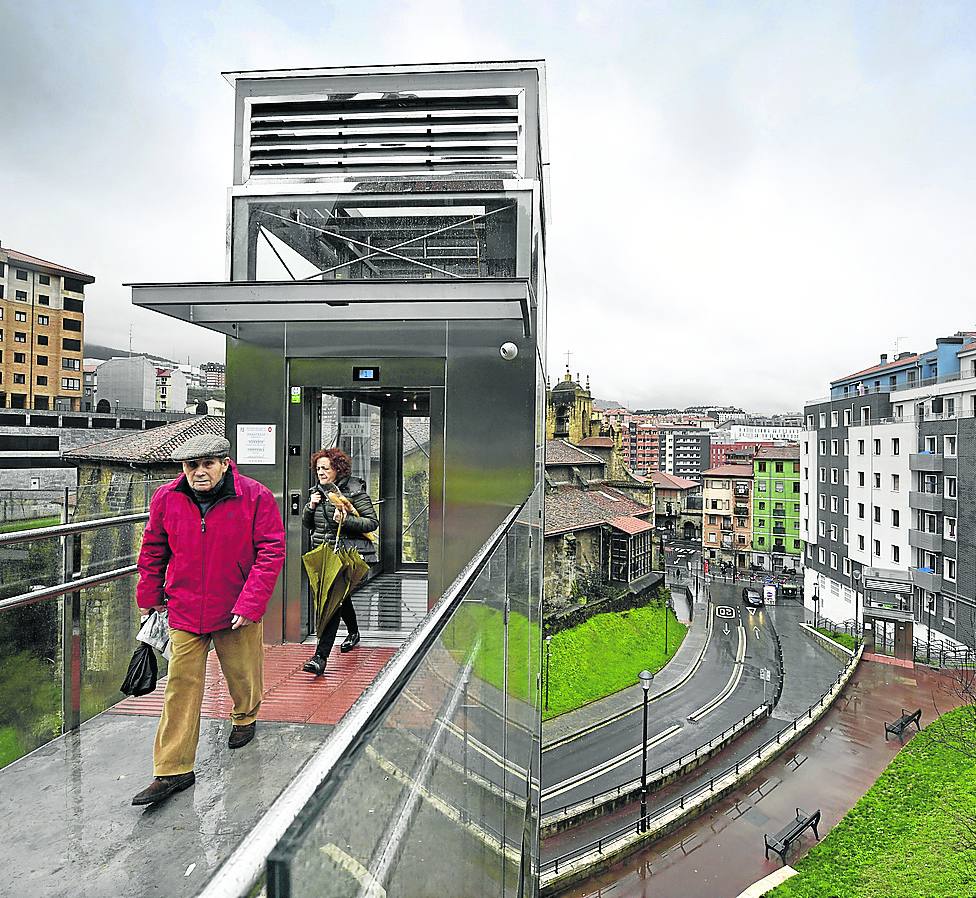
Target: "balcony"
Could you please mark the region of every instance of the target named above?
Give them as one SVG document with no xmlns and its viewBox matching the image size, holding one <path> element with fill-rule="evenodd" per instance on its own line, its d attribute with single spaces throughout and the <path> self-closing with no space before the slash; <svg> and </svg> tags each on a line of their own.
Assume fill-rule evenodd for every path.
<svg viewBox="0 0 976 898">
<path fill-rule="evenodd" d="M 744 506 L 740 506 L 736 505 L 734 511 L 736 516 L 741 517 L 748 517 L 749 513 L 748 507 Z"/>
<path fill-rule="evenodd" d="M 943 468 L 943 458 L 941 454 L 924 452 L 909 455 L 909 466 L 911 471 L 928 472 L 942 472 Z"/>
<path fill-rule="evenodd" d="M 911 491 L 909 498 L 910 509 L 928 512 L 941 512 L 943 509 L 943 497 L 940 493 L 925 491 Z"/>
<path fill-rule="evenodd" d="M 913 621 L 913 613 L 910 600 L 907 596 L 902 601 L 879 601 L 869 597 L 865 601 L 865 614 L 876 619 L 903 622 Z"/>
<path fill-rule="evenodd" d="M 721 523 L 721 530 L 728 533 L 732 532 L 733 528 L 732 520 L 729 518 L 724 518 Z"/>
<path fill-rule="evenodd" d="M 739 499 L 744 498 L 748 498 L 750 494 L 750 489 L 746 486 L 739 486 L 737 485 L 734 489 L 734 494 L 735 498 Z"/>
<path fill-rule="evenodd" d="M 909 546 L 931 552 L 942 552 L 942 533 L 919 530 L 911 530 L 909 534 Z"/>
<path fill-rule="evenodd" d="M 785 518 L 786 514 L 785 510 L 781 509 L 774 509 L 771 515 L 775 518 Z"/>
<path fill-rule="evenodd" d="M 772 531 L 775 535 L 784 536 L 786 535 L 786 529 L 780 525 L 774 526 Z"/>
<path fill-rule="evenodd" d="M 912 581 L 914 585 L 928 592 L 936 593 L 942 591 L 942 576 L 930 568 L 911 568 Z"/>
</svg>

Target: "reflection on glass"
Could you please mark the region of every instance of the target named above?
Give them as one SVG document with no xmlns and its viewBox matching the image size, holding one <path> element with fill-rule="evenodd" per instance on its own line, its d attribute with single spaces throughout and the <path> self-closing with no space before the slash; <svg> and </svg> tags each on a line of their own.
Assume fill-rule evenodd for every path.
<svg viewBox="0 0 976 898">
<path fill-rule="evenodd" d="M 374 198 L 344 196 L 257 203 L 249 205 L 250 257 L 254 260 L 256 280 L 284 280 L 309 278 L 344 279 L 498 278 L 515 277 L 516 207 L 514 199 L 449 197 L 432 199 L 410 197 Z"/>
<path fill-rule="evenodd" d="M 401 559 L 402 563 L 426 563 L 428 559 L 430 419 L 424 416 L 408 417 L 401 418 L 403 426 L 402 454 Z"/>
</svg>

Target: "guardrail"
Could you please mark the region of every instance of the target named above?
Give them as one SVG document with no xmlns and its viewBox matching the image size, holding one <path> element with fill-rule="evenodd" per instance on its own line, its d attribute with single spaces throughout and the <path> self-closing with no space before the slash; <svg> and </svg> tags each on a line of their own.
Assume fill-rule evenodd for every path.
<svg viewBox="0 0 976 898">
<path fill-rule="evenodd" d="M 845 668 L 839 672 L 833 685 L 823 693 L 817 701 L 774 736 L 748 755 L 693 789 L 655 810 L 654 815 L 646 820 L 646 833 L 640 834 L 641 821 L 639 815 L 636 820 L 596 840 L 581 846 L 576 846 L 572 850 L 540 864 L 540 875 L 558 876 L 562 868 L 595 853 L 595 861 L 612 849 L 614 855 L 630 844 L 636 845 L 653 841 L 657 830 L 661 828 L 666 818 L 676 810 L 681 811 L 694 806 L 704 798 L 727 790 L 735 784 L 742 770 L 754 761 L 758 762 L 773 748 L 778 748 L 795 733 L 805 719 L 812 722 L 815 711 L 822 709 L 861 658 L 860 652 L 852 657 Z M 641 839 L 627 838 L 642 835 Z"/>
</svg>

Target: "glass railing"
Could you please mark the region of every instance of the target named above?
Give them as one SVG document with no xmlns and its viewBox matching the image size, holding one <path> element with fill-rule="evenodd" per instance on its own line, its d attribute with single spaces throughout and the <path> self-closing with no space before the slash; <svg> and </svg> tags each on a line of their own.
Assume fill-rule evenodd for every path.
<svg viewBox="0 0 976 898">
<path fill-rule="evenodd" d="M 49 524 L 44 515 L 35 514 L 46 500 L 38 499 L 39 505 L 23 518 L 24 527 L 0 532 L 0 768 L 118 702 L 123 696 L 119 691 L 133 648 L 140 617 L 134 599 L 134 567 L 146 515 L 138 511 L 92 521 Z"/>
</svg>

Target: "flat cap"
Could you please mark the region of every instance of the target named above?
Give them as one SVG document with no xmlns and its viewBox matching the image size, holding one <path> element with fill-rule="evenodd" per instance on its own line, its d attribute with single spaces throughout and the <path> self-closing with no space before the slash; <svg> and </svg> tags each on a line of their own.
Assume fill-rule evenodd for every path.
<svg viewBox="0 0 976 898">
<path fill-rule="evenodd" d="M 190 438 L 184 443 L 173 451 L 171 455 L 171 460 L 179 462 L 202 458 L 224 458 L 228 456 L 230 449 L 230 442 L 225 437 L 209 434 L 202 434 Z"/>
</svg>

